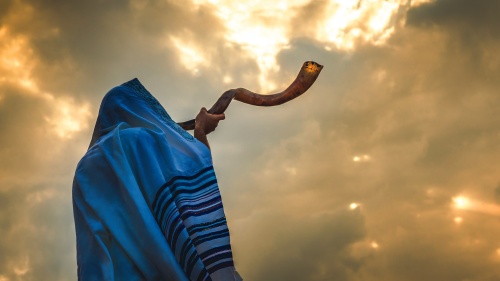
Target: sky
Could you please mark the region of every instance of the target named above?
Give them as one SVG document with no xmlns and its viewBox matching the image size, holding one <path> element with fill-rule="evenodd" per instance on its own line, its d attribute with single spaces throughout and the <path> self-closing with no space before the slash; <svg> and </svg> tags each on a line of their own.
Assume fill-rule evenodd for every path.
<svg viewBox="0 0 500 281">
<path fill-rule="evenodd" d="M 225 90 L 242 87 L 265 94 L 283 90 L 295 77 L 304 61 L 313 60 L 325 67 L 310 91 L 286 104 L 268 109 L 233 102 L 226 112 L 226 118 L 209 138 L 229 226 L 236 267 L 245 280 L 296 281 L 401 281 L 425 280 L 452 281 L 500 281 L 500 56 L 500 0 L 431 0 L 300 0 L 278 1 L 252 0 L 141 0 L 119 1 L 1 0 L 0 5 L 0 281 L 45 280 L 76 280 L 76 247 L 70 188 L 76 166 L 88 147 L 100 102 L 108 90 L 137 76 L 177 122 L 192 119 L 202 106 L 210 107 Z"/>
</svg>

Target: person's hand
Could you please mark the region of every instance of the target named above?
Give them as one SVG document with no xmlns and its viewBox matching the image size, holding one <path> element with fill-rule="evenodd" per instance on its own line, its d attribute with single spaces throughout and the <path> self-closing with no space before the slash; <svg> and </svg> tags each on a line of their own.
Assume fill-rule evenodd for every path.
<svg viewBox="0 0 500 281">
<path fill-rule="evenodd" d="M 211 114 L 203 107 L 200 111 L 195 120 L 195 125 L 194 134 L 195 138 L 206 145 L 210 150 L 210 146 L 206 135 L 214 131 L 218 124 L 220 120 L 224 120 L 226 115 L 222 114 Z"/>
<path fill-rule="evenodd" d="M 202 107 L 199 113 L 196 117 L 195 122 L 195 132 L 201 133 L 206 135 L 214 131 L 220 121 L 225 119 L 225 117 L 224 113 L 220 114 L 210 114 L 205 107 Z"/>
</svg>

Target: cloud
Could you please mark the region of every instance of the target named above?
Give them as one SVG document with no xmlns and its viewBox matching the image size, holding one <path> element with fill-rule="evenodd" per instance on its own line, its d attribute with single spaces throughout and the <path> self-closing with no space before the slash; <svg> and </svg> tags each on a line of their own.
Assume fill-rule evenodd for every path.
<svg viewBox="0 0 500 281">
<path fill-rule="evenodd" d="M 367 236 L 377 241 L 380 246 L 377 257 L 361 264 L 348 280 L 455 280 L 460 277 L 476 280 L 493 280 L 498 276 L 495 235 L 499 230 L 494 218 L 478 214 L 463 213 L 450 209 L 450 198 L 461 192 L 481 194 L 498 181 L 494 155 L 498 154 L 498 125 L 495 118 L 497 80 L 489 78 L 498 75 L 499 67 L 486 60 L 475 60 L 475 48 L 456 40 L 460 33 L 443 28 L 429 28 L 411 23 L 394 35 L 385 47 L 364 46 L 349 55 L 322 53 L 312 42 L 296 41 L 290 49 L 281 52 L 280 61 L 284 65 L 302 54 L 312 53 L 326 66 L 311 94 L 305 95 L 280 113 L 284 120 L 270 118 L 272 113 L 252 120 L 252 124 L 265 124 L 273 129 L 266 130 L 251 125 L 243 130 L 245 138 L 252 137 L 252 146 L 235 149 L 232 153 L 257 152 L 258 157 L 254 164 L 244 163 L 244 169 L 219 162 L 224 177 L 238 176 L 222 185 L 232 190 L 226 191 L 237 203 L 229 203 L 229 208 L 238 218 L 264 208 L 271 214 L 280 210 L 287 210 L 286 216 L 291 220 L 301 214 L 347 205 L 352 201 L 361 202 L 366 222 Z M 283 273 L 269 278 L 264 274 L 255 280 L 291 280 Z M 372 160 L 368 162 L 352 161 L 354 156 L 368 154 Z M 476 43 L 488 53 L 497 47 L 495 41 L 485 45 Z M 293 274 L 303 277 L 316 270 L 303 268 L 302 275 L 292 270 Z M 461 215 L 464 223 L 459 227 L 452 219 Z M 304 240 L 314 240 L 318 235 L 312 230 Z M 230 136 L 236 143 L 244 143 L 239 134 Z M 296 259 L 305 264 L 309 256 L 305 255 Z M 484 229 L 482 236 L 472 229 Z M 232 227 L 238 237 L 238 227 Z M 329 260 L 332 264 L 340 258 Z"/>
<path fill-rule="evenodd" d="M 257 108 L 234 102 L 216 132 L 209 136 L 232 237 L 237 268 L 246 280 L 482 280 L 498 280 L 498 217 L 452 207 L 452 198 L 462 195 L 489 203 L 492 187 L 498 186 L 499 129 L 497 119 L 500 62 L 499 58 L 497 1 L 437 1 L 401 2 L 385 18 L 392 35 L 373 45 L 382 32 L 366 42 L 357 40 L 350 51 L 333 47 L 331 39 L 317 37 L 326 30 L 325 22 L 343 9 L 356 14 L 356 7 L 331 5 L 324 1 L 291 1 L 286 12 L 279 12 L 280 6 L 246 5 L 249 17 L 240 23 L 250 30 L 253 16 L 259 29 L 275 25 L 287 41 L 273 50 L 273 57 L 280 71 L 270 71 L 265 78 L 279 88 L 290 84 L 303 61 L 313 59 L 326 66 L 311 91 L 286 105 L 274 108 Z M 76 272 L 70 188 L 75 165 L 89 143 L 93 120 L 102 97 L 110 88 L 137 76 L 179 122 L 193 118 L 200 106 L 210 106 L 225 89 L 239 87 L 258 91 L 262 80 L 258 58 L 247 49 L 254 36 L 238 42 L 236 14 L 220 14 L 224 8 L 237 9 L 237 4 L 223 3 L 217 6 L 201 1 L 132 1 L 126 2 L 3 1 L 1 5 L 0 52 L 0 223 L 3 234 L 0 244 L 0 280 L 73 280 Z M 334 39 L 349 38 L 357 27 L 370 32 L 369 22 L 386 3 L 361 1 L 361 16 L 346 26 L 328 29 Z M 493 190 L 498 204 L 499 188 Z M 348 207 L 354 202 L 359 206 L 352 210 Z"/>
<path fill-rule="evenodd" d="M 263 208 L 255 213 L 250 217 L 234 221 L 232 231 L 245 233 L 232 240 L 246 246 L 235 249 L 237 264 L 248 263 L 253 265 L 252 269 L 245 268 L 240 272 L 250 280 L 329 280 L 333 278 L 346 281 L 351 271 L 355 270 L 362 264 L 362 259 L 356 259 L 350 256 L 350 251 L 353 244 L 363 239 L 365 235 L 364 220 L 363 216 L 360 212 L 343 210 L 327 213 L 310 213 L 297 217 L 290 216 L 288 211 L 277 212 L 268 208 Z M 310 239 L 311 235 L 318 239 Z M 258 252 L 258 255 L 249 253 Z"/>
<path fill-rule="evenodd" d="M 40 53 L 37 45 L 40 40 L 51 40 L 54 34 L 52 30 L 45 30 L 46 25 L 42 17 L 37 20 L 33 6 L 24 2 L 17 1 L 10 4 L 9 12 L 3 15 L 0 30 L 0 116 L 0 189 L 2 238 L 0 242 L 0 280 L 30 280 L 34 279 L 63 280 L 72 279 L 76 270 L 72 218 L 70 182 L 78 158 L 85 150 L 88 140 L 82 132 L 86 131 L 89 120 L 89 104 L 73 96 L 70 91 L 61 89 L 57 84 L 57 76 L 66 71 L 64 62 L 53 60 L 49 63 L 45 64 L 48 57 Z M 43 76 L 54 83 L 49 87 L 47 81 L 42 80 Z"/>
<path fill-rule="evenodd" d="M 49 99 L 33 94 L 30 90 L 17 86 L 2 84 L 3 97 L 0 103 L 0 129 L 2 133 L 0 140 L 0 200 L 1 204 L 0 223 L 2 230 L 2 238 L 0 242 L 0 276 L 6 280 L 28 280 L 40 278 L 54 280 L 66 280 L 75 273 L 74 229 L 72 222 L 72 213 L 70 197 L 70 181 L 77 159 L 85 150 L 88 140 L 81 132 L 75 131 L 69 132 L 62 138 L 47 120 L 47 116 L 58 117 L 59 99 Z M 68 117 L 77 106 L 69 102 Z M 53 122 L 64 122 L 65 115 L 62 120 L 54 117 Z M 87 120 L 84 115 L 82 121 Z"/>
<path fill-rule="evenodd" d="M 66 199 L 69 195 L 67 191 L 40 183 L 33 185 L 20 183 L 15 185 L 12 189 L 0 191 L 0 201 L 2 201 L 2 214 L 0 221 L 2 228 L 2 239 L 0 246 L 2 253 L 0 261 L 0 271 L 2 276 L 8 280 L 30 280 L 35 279 L 66 280 L 72 276 L 76 270 L 76 255 L 74 244 L 74 227 L 70 223 L 72 216 L 71 204 Z M 53 182 L 48 184 L 52 186 Z"/>
<path fill-rule="evenodd" d="M 495 16 L 496 12 L 500 7 L 499 1 L 489 0 L 474 3 L 465 0 L 451 1 L 453 0 L 442 0 L 435 1 L 413 8 L 408 13 L 407 20 L 407 24 L 419 26 L 434 25 L 445 27 L 459 27 L 458 32 L 474 32 L 479 37 L 489 36 L 498 37 L 498 33 L 494 32 L 500 24 L 500 20 Z"/>
<path fill-rule="evenodd" d="M 500 185 L 498 185 L 494 190 L 494 195 L 497 202 L 500 202 Z"/>
</svg>

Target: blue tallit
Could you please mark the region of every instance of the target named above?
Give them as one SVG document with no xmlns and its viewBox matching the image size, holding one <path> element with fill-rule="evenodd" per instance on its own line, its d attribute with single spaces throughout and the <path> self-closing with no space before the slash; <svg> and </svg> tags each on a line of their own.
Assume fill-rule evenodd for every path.
<svg viewBox="0 0 500 281">
<path fill-rule="evenodd" d="M 158 102 L 141 84 L 135 79 L 111 90 L 103 99 L 89 149 L 77 166 L 73 184 L 73 204 L 77 241 L 78 278 L 83 281 L 96 280 L 240 280 L 234 269 L 228 229 L 209 149 L 177 125 Z"/>
</svg>

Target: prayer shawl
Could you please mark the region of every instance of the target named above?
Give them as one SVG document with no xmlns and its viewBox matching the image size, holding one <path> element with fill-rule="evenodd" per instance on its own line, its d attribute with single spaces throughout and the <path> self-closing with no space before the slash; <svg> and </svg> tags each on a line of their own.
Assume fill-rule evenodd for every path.
<svg viewBox="0 0 500 281">
<path fill-rule="evenodd" d="M 77 243 L 78 279 L 83 281 L 104 280 L 241 280 L 234 268 L 228 228 L 209 149 L 175 123 L 160 104 L 141 84 L 135 79 L 111 90 L 103 99 L 89 149 L 77 166 L 73 184 L 73 205 Z"/>
</svg>

